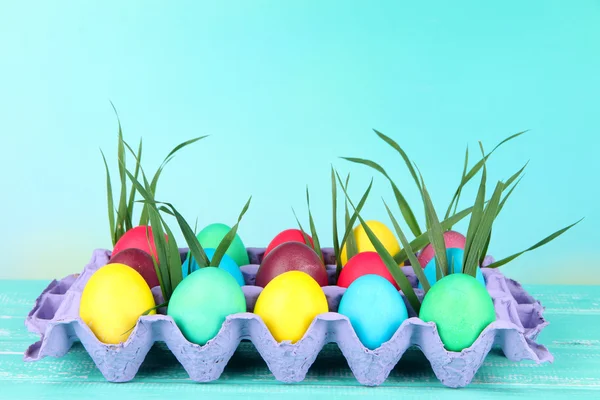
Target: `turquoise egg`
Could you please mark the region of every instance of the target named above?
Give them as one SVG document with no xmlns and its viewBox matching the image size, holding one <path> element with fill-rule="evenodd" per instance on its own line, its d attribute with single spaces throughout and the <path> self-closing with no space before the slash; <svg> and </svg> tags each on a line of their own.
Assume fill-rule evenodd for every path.
<svg viewBox="0 0 600 400">
<path fill-rule="evenodd" d="M 240 286 L 244 286 L 245 282 L 242 273 L 240 269 L 233 259 L 226 254 L 224 254 L 220 262 L 218 267 L 226 271 L 232 275 Z M 183 278 L 186 278 L 188 275 L 188 271 L 190 264 L 191 259 L 191 273 L 199 269 L 198 265 L 193 257 L 189 256 L 182 265 L 182 270 Z M 205 252 L 209 260 L 211 260 L 216 250 L 214 249 L 204 249 Z"/>
<path fill-rule="evenodd" d="M 187 340 L 192 343 L 203 345 L 216 336 L 229 315 L 246 312 L 246 302 L 244 294 L 241 288 L 234 278 L 224 269 L 212 267 L 205 267 L 191 274 L 178 285 L 173 292 L 168 305 L 167 314 L 171 316 Z"/>
<path fill-rule="evenodd" d="M 463 264 L 464 250 L 459 248 L 448 248 L 446 251 L 450 273 L 463 273 Z M 434 256 L 424 269 L 424 273 L 430 285 L 433 286 L 437 281 L 437 276 L 436 272 L 437 266 L 435 257 Z M 476 278 L 485 288 L 485 281 L 481 270 L 478 266 L 476 273 Z M 422 289 L 422 285 L 420 281 L 418 288 Z"/>
<path fill-rule="evenodd" d="M 348 318 L 359 339 L 366 348 L 373 350 L 380 347 L 384 343 L 390 340 L 400 326 L 408 317 L 407 309 L 401 295 L 391 283 L 380 275 L 368 274 L 360 277 L 351 283 L 341 299 L 338 312 Z"/>
</svg>

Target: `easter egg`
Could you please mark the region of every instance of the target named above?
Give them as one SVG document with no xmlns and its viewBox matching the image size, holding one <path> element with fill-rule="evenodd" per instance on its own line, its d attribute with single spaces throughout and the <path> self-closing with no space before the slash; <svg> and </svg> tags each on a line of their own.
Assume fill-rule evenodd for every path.
<svg viewBox="0 0 600 400">
<path fill-rule="evenodd" d="M 123 264 L 128 266 L 140 273 L 150 288 L 159 286 L 159 282 L 154 264 L 153 258 L 149 254 L 142 250 L 135 248 L 127 248 L 110 257 L 110 264 Z"/>
<path fill-rule="evenodd" d="M 306 241 L 304 235 L 301 230 L 297 229 L 288 229 L 281 232 L 273 238 L 267 247 L 263 256 L 263 258 L 267 256 L 274 248 L 283 243 L 290 242 L 300 242 L 306 244 Z M 306 233 L 311 247 L 314 249 L 314 243 L 312 237 Z"/>
<path fill-rule="evenodd" d="M 245 285 L 243 275 L 240 269 L 233 259 L 226 254 L 224 254 L 219 264 L 218 268 L 223 269 L 232 275 L 236 280 L 240 286 Z M 189 255 L 182 265 L 182 275 L 185 279 L 188 275 L 188 268 L 189 270 L 191 265 L 190 273 L 200 269 L 195 259 Z M 216 249 L 203 249 L 210 262 L 215 254 Z"/>
<path fill-rule="evenodd" d="M 246 302 L 241 287 L 232 275 L 224 269 L 212 267 L 206 267 L 198 270 L 191 274 L 176 287 L 169 301 L 167 314 L 172 317 L 186 339 L 192 343 L 203 345 L 216 336 L 220 330 L 227 316 L 238 313 L 246 312 Z"/>
<path fill-rule="evenodd" d="M 212 248 L 216 249 L 231 228 L 225 224 L 215 223 L 207 226 L 197 234 L 197 238 L 203 248 Z M 238 266 L 249 265 L 249 259 L 247 251 L 240 237 L 236 234 L 233 240 L 225 253 L 232 258 Z"/>
<path fill-rule="evenodd" d="M 325 267 L 321 259 L 313 249 L 303 243 L 297 242 L 287 242 L 281 244 L 273 249 L 268 256 L 264 258 L 256 274 L 255 284 L 260 287 L 264 287 L 273 279 L 277 276 L 288 271 L 301 271 L 306 273 L 312 277 L 319 285 L 324 286 L 328 285 L 328 275 Z"/>
<path fill-rule="evenodd" d="M 466 240 L 465 236 L 455 231 L 447 231 L 443 233 L 443 235 L 446 249 L 453 248 L 458 248 L 464 250 L 465 246 Z M 432 245 L 428 244 L 421 252 L 417 257 L 420 264 L 423 268 L 435 257 L 435 251 Z"/>
<path fill-rule="evenodd" d="M 81 319 L 101 342 L 108 344 L 118 344 L 126 341 L 141 315 L 149 309 L 156 305 L 150 288 L 142 276 L 135 270 L 127 265 L 112 263 L 99 268 L 88 280 L 81 294 L 79 309 L 79 315 Z M 155 314 L 154 310 L 149 314 Z"/>
<path fill-rule="evenodd" d="M 366 224 L 373 232 L 386 249 L 392 256 L 398 253 L 401 249 L 399 244 L 391 230 L 384 224 L 378 221 L 370 220 L 365 222 Z M 359 253 L 367 251 L 376 251 L 375 247 L 374 247 L 361 224 L 359 224 L 353 231 L 357 247 Z M 347 251 L 344 244 L 341 251 L 341 262 L 344 267 L 348 261 Z"/>
<path fill-rule="evenodd" d="M 328 312 L 328 305 L 326 297 L 320 286 L 310 275 L 300 271 L 289 271 L 279 275 L 269 282 L 257 298 L 254 311 L 264 322 L 276 341 L 280 342 L 287 341 L 294 343 L 302 338 L 316 316 Z"/>
<path fill-rule="evenodd" d="M 339 304 L 338 313 L 347 316 L 360 341 L 369 349 L 373 350 L 390 340 L 400 326 L 408 317 L 408 311 L 401 295 L 395 287 L 386 279 L 378 275 L 370 274 L 358 277 L 346 290 Z"/>
<path fill-rule="evenodd" d="M 384 263 L 379 254 L 375 252 L 368 251 L 357 254 L 349 260 L 342 270 L 337 281 L 337 285 L 341 287 L 348 287 L 359 277 L 369 274 L 375 274 L 384 278 L 392 284 L 398 291 L 399 288 L 393 277 Z"/>
<path fill-rule="evenodd" d="M 464 250 L 459 248 L 448 248 L 446 252 L 450 274 L 457 273 L 463 273 L 463 266 Z M 437 262 L 434 256 L 423 270 L 428 282 L 432 287 L 437 281 Z M 485 280 L 480 267 L 476 268 L 476 278 L 485 288 Z M 422 285 L 420 281 L 418 287 L 422 289 Z"/>
<path fill-rule="evenodd" d="M 151 227 L 149 226 L 137 226 L 125 232 L 117 242 L 114 247 L 112 253 L 116 255 L 124 249 L 135 248 L 142 250 L 157 259 L 157 254 Z M 166 233 L 164 238 L 167 238 Z"/>
<path fill-rule="evenodd" d="M 496 320 L 494 305 L 491 297 L 485 288 L 474 278 L 469 275 L 458 273 L 445 276 L 433 286 L 424 297 L 419 314 L 420 319 L 426 322 L 435 322 L 441 340 L 447 350 L 459 352 L 472 345 L 487 326 Z"/>
</svg>

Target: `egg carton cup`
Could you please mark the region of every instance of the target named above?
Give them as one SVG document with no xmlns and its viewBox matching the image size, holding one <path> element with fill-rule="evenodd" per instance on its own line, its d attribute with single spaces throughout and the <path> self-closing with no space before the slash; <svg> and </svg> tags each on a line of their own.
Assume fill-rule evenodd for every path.
<svg viewBox="0 0 600 400">
<path fill-rule="evenodd" d="M 434 323 L 421 321 L 403 295 L 409 315 L 391 339 L 375 350 L 366 349 L 358 338 L 347 317 L 336 312 L 345 289 L 334 285 L 335 271 L 335 259 L 331 248 L 323 249 L 331 286 L 323 287 L 331 312 L 316 316 L 302 339 L 295 344 L 276 341 L 260 317 L 252 313 L 256 300 L 262 289 L 253 284 L 265 248 L 248 248 L 251 265 L 241 266 L 246 285 L 242 287 L 247 303 L 247 312 L 228 316 L 216 337 L 202 346 L 188 342 L 172 318 L 159 309 L 159 314 L 141 317 L 126 342 L 118 345 L 102 344 L 79 317 L 79 304 L 82 291 L 91 275 L 98 269 L 109 262 L 110 251 L 101 249 L 95 250 L 90 261 L 81 273 L 53 281 L 43 290 L 25 321 L 28 330 L 40 335 L 41 339 L 29 347 L 24 354 L 24 361 L 36 361 L 48 356 L 62 358 L 76 341 L 80 341 L 106 379 L 111 382 L 125 382 L 133 379 L 154 342 L 164 342 L 195 382 L 217 381 L 242 339 L 251 341 L 277 380 L 288 383 L 302 381 L 324 345 L 336 342 L 358 382 L 363 385 L 374 386 L 381 385 L 409 347 L 416 346 L 427 357 L 436 376 L 443 385 L 450 387 L 463 387 L 469 384 L 493 346 L 500 347 L 507 358 L 513 361 L 528 359 L 540 363 L 554 361 L 546 347 L 536 343 L 537 335 L 549 324 L 543 317 L 543 306 L 527 293 L 518 282 L 504 277 L 499 270 L 484 268 L 494 260 L 487 256 L 482 269 L 487 289 L 493 300 L 497 319 L 484 330 L 472 346 L 460 352 L 446 351 Z M 417 286 L 417 280 L 410 266 L 404 266 L 403 270 L 421 300 L 424 294 Z M 152 290 L 158 305 L 162 300 L 160 288 L 155 286 Z M 182 260 L 187 253 L 187 249 L 181 249 Z"/>
</svg>

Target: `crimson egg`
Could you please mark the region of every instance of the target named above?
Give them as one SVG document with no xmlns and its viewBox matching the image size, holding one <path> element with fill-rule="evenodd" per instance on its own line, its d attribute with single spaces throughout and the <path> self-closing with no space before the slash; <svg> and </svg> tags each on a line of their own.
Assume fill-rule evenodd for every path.
<svg viewBox="0 0 600 400">
<path fill-rule="evenodd" d="M 273 279 L 279 275 L 289 271 L 300 271 L 305 273 L 312 277 L 320 286 L 324 286 L 328 285 L 328 274 L 322 261 L 314 250 L 305 244 L 295 241 L 283 243 L 275 247 L 263 260 L 257 272 L 255 285 L 264 287 Z"/>
<path fill-rule="evenodd" d="M 458 248 L 464 250 L 465 246 L 466 240 L 465 236 L 455 231 L 448 231 L 443 234 L 446 248 Z M 435 252 L 433 246 L 429 243 L 422 251 L 417 258 L 423 269 L 435 256 Z"/>
<path fill-rule="evenodd" d="M 137 248 L 151 255 L 156 259 L 157 255 L 152 232 L 152 227 L 142 225 L 133 228 L 124 233 L 114 246 L 112 254 L 116 254 L 128 248 Z M 164 238 L 167 238 L 166 233 Z"/>
<path fill-rule="evenodd" d="M 129 248 L 121 251 L 110 258 L 110 264 L 124 264 L 136 270 L 145 280 L 150 288 L 159 286 L 159 282 L 152 257 L 144 251 L 136 248 Z"/>
</svg>

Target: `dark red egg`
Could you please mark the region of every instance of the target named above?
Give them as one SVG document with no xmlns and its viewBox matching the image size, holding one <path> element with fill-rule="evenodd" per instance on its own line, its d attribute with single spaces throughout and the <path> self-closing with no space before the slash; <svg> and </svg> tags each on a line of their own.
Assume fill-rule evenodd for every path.
<svg viewBox="0 0 600 400">
<path fill-rule="evenodd" d="M 137 226 L 125 232 L 115 245 L 112 254 L 116 254 L 128 248 L 137 248 L 149 254 L 157 260 L 157 255 L 151 226 Z M 164 238 L 167 238 L 166 233 Z"/>
<path fill-rule="evenodd" d="M 348 288 L 353 281 L 364 275 L 373 274 L 379 275 L 387 280 L 391 283 L 399 290 L 398 286 L 394 279 L 381 258 L 377 252 L 372 252 L 368 251 L 359 253 L 350 259 L 343 268 L 339 276 L 337 284 L 338 286 Z"/>
<path fill-rule="evenodd" d="M 263 257 L 266 257 L 274 248 L 283 243 L 290 242 L 300 242 L 306 244 L 304 236 L 301 230 L 297 229 L 288 229 L 281 232 L 273 238 L 267 247 Z M 307 234 L 310 244 L 310 245 L 314 250 L 314 244 L 313 240 L 311 236 Z"/>
<path fill-rule="evenodd" d="M 273 249 L 263 260 L 256 274 L 256 286 L 265 287 L 272 279 L 281 274 L 290 271 L 299 271 L 304 272 L 311 276 L 320 286 L 324 286 L 328 285 L 328 275 L 325 267 L 322 261 L 314 250 L 305 244 L 295 241 L 283 243 Z"/>
<path fill-rule="evenodd" d="M 459 248 L 464 250 L 465 246 L 466 240 L 465 236 L 455 231 L 448 231 L 443 234 L 444 238 L 445 245 L 447 249 L 452 248 Z M 435 252 L 432 245 L 428 244 L 422 251 L 417 258 L 422 268 L 425 268 L 428 263 L 435 257 Z"/>
<path fill-rule="evenodd" d="M 147 253 L 142 250 L 135 248 L 129 248 L 121 251 L 110 258 L 109 264 L 115 264 L 117 263 L 126 265 L 137 271 L 144 279 L 148 284 L 150 288 L 160 285 L 158 280 L 152 257 Z"/>
</svg>

